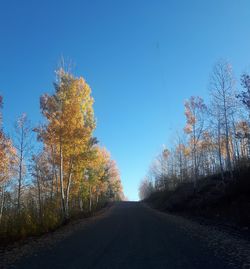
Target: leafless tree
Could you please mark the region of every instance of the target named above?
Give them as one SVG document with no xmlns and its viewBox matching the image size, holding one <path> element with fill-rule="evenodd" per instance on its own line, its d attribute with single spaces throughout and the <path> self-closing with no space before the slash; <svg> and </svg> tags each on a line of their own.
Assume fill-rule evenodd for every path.
<svg viewBox="0 0 250 269">
<path fill-rule="evenodd" d="M 32 144 L 32 130 L 30 122 L 28 119 L 26 114 L 22 114 L 18 119 L 16 122 L 15 127 L 15 135 L 14 139 L 15 143 L 15 146 L 17 150 L 18 168 L 18 178 L 17 199 L 17 208 L 18 212 L 20 212 L 21 206 L 21 198 L 23 185 L 25 176 L 27 172 L 27 166 L 28 157 L 31 156 Z"/>
<path fill-rule="evenodd" d="M 236 101 L 235 82 L 233 75 L 232 68 L 228 62 L 224 60 L 219 60 L 215 65 L 212 72 L 210 79 L 210 92 L 212 99 L 212 105 L 215 109 L 216 113 L 215 117 L 217 118 L 218 137 L 219 155 L 220 160 L 221 158 L 221 140 L 223 135 L 225 139 L 226 159 L 226 167 L 229 171 L 232 176 L 232 158 L 230 148 L 230 134 L 232 126 L 232 122 L 230 120 L 234 111 Z"/>
</svg>

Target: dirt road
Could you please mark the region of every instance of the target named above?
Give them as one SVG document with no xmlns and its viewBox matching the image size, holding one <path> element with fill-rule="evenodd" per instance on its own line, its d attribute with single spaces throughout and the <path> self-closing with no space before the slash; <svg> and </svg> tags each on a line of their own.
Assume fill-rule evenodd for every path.
<svg viewBox="0 0 250 269">
<path fill-rule="evenodd" d="M 186 268 L 203 268 L 249 268 L 250 246 L 248 241 L 227 234 L 210 227 L 203 226 L 199 224 L 183 218 L 162 213 L 153 210 L 141 203 L 137 202 L 121 202 L 116 204 L 106 212 L 104 216 L 89 222 L 87 226 L 80 227 L 64 239 L 60 240 L 51 248 L 44 248 L 34 253 L 29 257 L 24 257 L 17 263 L 9 268 L 21 268 L 26 269 L 33 268 L 50 268 L 57 269 L 70 268 L 83 269 L 108 268 L 112 269 L 135 268 Z"/>
</svg>

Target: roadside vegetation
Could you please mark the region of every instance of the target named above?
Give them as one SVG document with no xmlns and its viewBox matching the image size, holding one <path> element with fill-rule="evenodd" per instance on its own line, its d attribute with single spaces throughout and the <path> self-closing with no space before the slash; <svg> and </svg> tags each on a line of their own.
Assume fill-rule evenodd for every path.
<svg viewBox="0 0 250 269">
<path fill-rule="evenodd" d="M 193 215 L 210 217 L 246 227 L 250 227 L 250 120 L 250 73 L 241 74 L 239 86 L 234 76 L 232 67 L 228 62 L 221 60 L 216 63 L 211 73 L 209 81 L 209 101 L 207 105 L 200 96 L 192 96 L 184 103 L 186 122 L 182 133 L 177 134 L 172 148 L 164 148 L 153 162 L 148 173 L 139 186 L 139 194 L 141 199 L 162 210 L 185 213 Z"/>
<path fill-rule="evenodd" d="M 112 160 L 108 151 L 98 143 L 97 137 L 92 136 L 96 126 L 93 108 L 94 99 L 91 95 L 91 89 L 83 78 L 78 78 L 61 68 L 56 73 L 57 78 L 54 84 L 54 90 L 52 94 L 44 94 L 40 99 L 40 108 L 45 122 L 38 126 L 32 126 L 25 113 L 16 120 L 14 137 L 9 137 L 5 134 L 2 122 L 2 114 L 1 112 L 0 148 L 0 244 L 7 244 L 16 240 L 25 238 L 31 235 L 38 235 L 50 231 L 67 222 L 73 217 L 85 216 L 104 206 L 107 202 L 124 199 L 120 176 L 116 163 Z M 3 97 L 0 97 L 0 106 L 3 107 Z"/>
</svg>

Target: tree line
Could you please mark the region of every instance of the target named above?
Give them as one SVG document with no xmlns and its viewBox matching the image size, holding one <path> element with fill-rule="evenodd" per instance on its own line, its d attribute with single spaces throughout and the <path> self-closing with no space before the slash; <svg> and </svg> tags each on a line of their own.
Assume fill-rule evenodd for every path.
<svg viewBox="0 0 250 269">
<path fill-rule="evenodd" d="M 229 180 L 234 180 L 233 172 L 249 165 L 250 155 L 250 74 L 244 72 L 240 78 L 240 90 L 237 89 L 236 81 L 231 64 L 224 60 L 220 60 L 214 66 L 209 81 L 209 93 L 210 99 L 207 105 L 200 96 L 192 96 L 184 103 L 186 123 L 181 134 L 177 133 L 173 148 L 164 148 L 153 162 L 146 176 L 141 182 L 139 189 L 139 195 L 141 199 L 147 198 L 152 192 L 164 190 L 173 190 L 181 184 L 188 182 L 193 182 L 194 192 L 197 185 L 197 181 L 203 178 L 215 175 L 220 178 L 222 184 Z"/>
<path fill-rule="evenodd" d="M 2 112 L 0 116 L 1 125 L 0 132 L 0 236 L 3 240 L 22 238 L 28 235 L 37 234 L 48 231 L 55 228 L 72 217 L 81 214 L 88 214 L 109 201 L 120 200 L 124 199 L 121 181 L 118 168 L 114 160 L 112 160 L 108 151 L 99 145 L 97 138 L 93 136 L 96 125 L 93 107 L 94 100 L 92 96 L 90 87 L 82 77 L 78 78 L 61 68 L 56 73 L 56 80 L 53 94 L 43 94 L 40 99 L 40 109 L 45 122 L 38 126 L 32 126 L 25 113 L 16 121 L 14 137 L 10 138 L 4 132 L 2 121 Z M 3 108 L 3 97 L 0 96 L 0 107 Z M 34 146 L 32 136 L 37 136 L 37 141 Z M 36 145 L 41 143 L 42 147 Z"/>
</svg>

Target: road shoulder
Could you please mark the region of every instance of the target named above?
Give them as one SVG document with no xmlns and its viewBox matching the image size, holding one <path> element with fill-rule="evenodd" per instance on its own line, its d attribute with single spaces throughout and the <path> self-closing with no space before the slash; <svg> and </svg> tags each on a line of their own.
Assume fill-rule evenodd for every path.
<svg viewBox="0 0 250 269">
<path fill-rule="evenodd" d="M 43 235 L 34 237 L 30 237 L 22 241 L 16 242 L 4 248 L 4 247 L 0 248 L 0 268 L 5 269 L 10 267 L 22 258 L 28 256 L 33 255 L 43 249 L 50 249 L 54 247 L 54 246 L 70 236 L 75 232 L 84 229 L 89 225 L 109 215 L 112 211 L 114 207 L 114 203 L 110 203 L 105 207 L 98 211 L 93 214 L 92 216 L 70 221 L 69 223 L 60 227 L 54 231 L 47 233 Z"/>
</svg>

